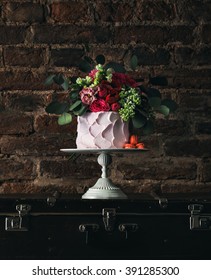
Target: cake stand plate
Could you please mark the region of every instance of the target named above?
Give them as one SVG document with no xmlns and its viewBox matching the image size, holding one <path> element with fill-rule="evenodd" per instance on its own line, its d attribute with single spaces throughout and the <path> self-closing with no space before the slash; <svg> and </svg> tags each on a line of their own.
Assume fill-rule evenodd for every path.
<svg viewBox="0 0 211 280">
<path fill-rule="evenodd" d="M 148 149 L 60 149 L 60 151 L 68 153 L 94 153 L 99 154 L 97 160 L 99 164 L 102 168 L 102 171 L 101 178 L 98 179 L 94 186 L 89 188 L 87 192 L 82 196 L 82 199 L 127 199 L 127 197 L 120 188 L 114 185 L 112 181 L 108 178 L 107 174 L 108 170 L 108 166 L 111 164 L 112 160 L 111 154 L 114 153 L 123 153 L 121 154 L 130 153 L 142 153 L 146 151 L 148 151 Z"/>
</svg>

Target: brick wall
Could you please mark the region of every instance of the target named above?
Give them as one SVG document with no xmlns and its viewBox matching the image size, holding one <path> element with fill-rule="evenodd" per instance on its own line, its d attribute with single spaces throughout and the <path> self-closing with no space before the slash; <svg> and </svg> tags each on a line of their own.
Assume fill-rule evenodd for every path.
<svg viewBox="0 0 211 280">
<path fill-rule="evenodd" d="M 44 107 L 52 100 L 54 89 L 45 87 L 44 82 L 49 73 L 63 72 L 68 75 L 80 73 L 78 66 L 80 58 L 86 53 L 84 46 L 88 43 L 90 48 L 89 56 L 94 57 L 102 52 L 108 60 L 127 63 L 128 56 L 134 51 L 138 57 L 140 66 L 133 75 L 147 78 L 158 75 L 165 76 L 169 84 L 160 88 L 163 95 L 170 96 L 180 104 L 178 112 L 168 120 L 158 119 L 155 133 L 147 137 L 140 137 L 151 150 L 142 156 L 114 156 L 111 177 L 127 192 L 147 192 L 153 190 L 160 192 L 176 192 L 209 191 L 211 187 L 211 100 L 210 96 L 211 80 L 211 1 L 207 0 L 129 0 L 79 1 L 45 0 L 13 0 L 9 1 L 1 0 L 0 5 L 0 171 L 0 193 L 31 193 L 60 191 L 67 193 L 81 193 L 95 182 L 100 172 L 95 156 L 83 155 L 75 161 L 67 161 L 68 157 L 59 152 L 60 148 L 75 147 L 75 122 L 65 127 L 58 127 L 56 117 L 45 114 Z"/>
</svg>

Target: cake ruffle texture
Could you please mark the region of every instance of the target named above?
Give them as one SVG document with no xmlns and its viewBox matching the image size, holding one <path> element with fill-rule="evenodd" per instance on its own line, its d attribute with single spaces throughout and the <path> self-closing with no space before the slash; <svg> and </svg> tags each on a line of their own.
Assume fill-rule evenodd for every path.
<svg viewBox="0 0 211 280">
<path fill-rule="evenodd" d="M 110 112 L 92 112 L 86 113 L 78 118 L 77 135 L 76 142 L 77 148 L 83 149 L 86 148 L 100 148 L 104 149 L 117 148 L 122 148 L 124 144 L 128 141 L 129 135 L 128 127 L 128 123 L 124 122 L 121 118 L 117 112 L 113 112 L 109 111 Z"/>
</svg>

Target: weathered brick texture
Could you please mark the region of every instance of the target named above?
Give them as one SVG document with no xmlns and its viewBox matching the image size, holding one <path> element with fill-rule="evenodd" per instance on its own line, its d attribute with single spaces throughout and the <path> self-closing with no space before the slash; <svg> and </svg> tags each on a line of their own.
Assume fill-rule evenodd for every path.
<svg viewBox="0 0 211 280">
<path fill-rule="evenodd" d="M 13 47 L 6 47 L 4 50 L 4 60 L 6 65 L 11 66 L 16 66 L 33 67 L 37 68 L 45 64 L 44 58 L 45 54 L 45 50 L 40 48 L 36 48 Z"/>
<path fill-rule="evenodd" d="M 17 23 L 21 23 L 23 22 L 27 23 L 40 22 L 44 21 L 44 8 L 42 5 L 34 3 L 29 2 L 23 3 L 17 1 L 17 2 L 8 3 L 4 3 L 3 6 L 3 16 L 4 20 L 11 22 Z M 11 1 L 6 1 L 9 2 Z"/>
<path fill-rule="evenodd" d="M 122 62 L 135 78 L 142 77 L 156 83 L 155 76 L 168 82 L 158 86 L 163 96 L 172 98 L 180 104 L 176 114 L 167 119 L 160 117 L 156 120 L 155 132 L 149 136 L 139 135 L 139 140 L 144 142 L 150 151 L 140 156 L 115 155 L 110 170 L 111 178 L 128 193 L 151 192 L 198 192 L 211 190 L 211 78 L 211 2 L 206 0 L 197 1 L 193 0 L 143 0 L 137 1 L 119 0 L 81 1 L 54 0 L 50 1 L 38 0 L 2 0 L 0 4 L 0 193 L 33 193 L 61 191 L 65 193 L 82 193 L 95 182 L 100 173 L 100 167 L 96 161 L 96 155 L 83 155 L 74 161 L 68 161 L 68 156 L 60 151 L 61 148 L 75 148 L 75 141 L 77 120 L 68 126 L 59 126 L 56 116 L 46 114 L 44 109 L 60 89 L 55 86 L 47 86 L 43 84 L 48 74 L 61 72 L 69 76 L 76 76 L 82 74 L 79 69 L 80 60 L 85 54 L 94 58 L 100 54 L 105 54 L 106 62 L 113 61 Z M 135 71 L 129 70 L 129 57 L 136 53 L 140 67 Z M 65 99 L 69 92 L 59 92 L 59 100 Z"/>
</svg>

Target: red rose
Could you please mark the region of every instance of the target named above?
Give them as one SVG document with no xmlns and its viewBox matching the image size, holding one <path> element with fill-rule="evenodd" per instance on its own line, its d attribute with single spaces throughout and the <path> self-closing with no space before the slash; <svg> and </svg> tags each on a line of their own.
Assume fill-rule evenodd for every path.
<svg viewBox="0 0 211 280">
<path fill-rule="evenodd" d="M 90 111 L 95 112 L 105 111 L 109 111 L 110 110 L 110 106 L 109 105 L 105 100 L 101 99 L 97 99 L 96 101 L 95 99 L 89 107 Z"/>
<path fill-rule="evenodd" d="M 122 73 L 113 73 L 112 78 L 112 83 L 114 83 L 117 87 L 120 86 L 125 85 L 133 87 L 136 87 L 137 85 L 136 81 L 131 78 L 127 75 Z"/>
<path fill-rule="evenodd" d="M 114 95 L 108 94 L 110 95 L 107 95 L 105 100 L 106 100 L 107 103 L 111 104 L 116 103 L 119 99 L 119 94 Z"/>
<path fill-rule="evenodd" d="M 103 81 L 102 81 L 100 85 L 98 87 L 98 94 L 100 98 L 102 98 L 106 97 L 106 96 L 109 92 L 109 88 L 107 84 Z"/>
<path fill-rule="evenodd" d="M 111 110 L 114 111 L 118 111 L 121 107 L 119 103 L 117 101 L 115 104 L 114 102 L 111 106 Z"/>
</svg>

